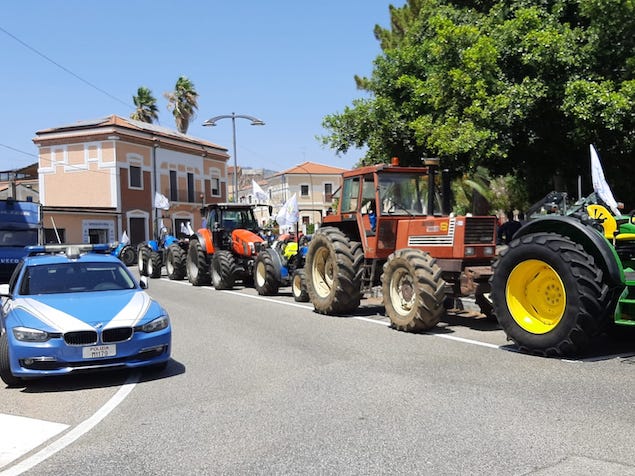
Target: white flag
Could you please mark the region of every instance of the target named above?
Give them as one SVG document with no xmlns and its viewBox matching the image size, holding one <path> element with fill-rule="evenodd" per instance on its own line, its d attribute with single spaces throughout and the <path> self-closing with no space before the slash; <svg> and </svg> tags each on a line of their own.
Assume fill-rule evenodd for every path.
<svg viewBox="0 0 635 476">
<path fill-rule="evenodd" d="M 130 241 L 126 231 L 124 230 L 119 242 L 125 245 L 129 244 Z"/>
<path fill-rule="evenodd" d="M 276 217 L 276 222 L 281 226 L 289 226 L 294 224 L 298 222 L 299 214 L 297 200 L 295 193 L 282 207 L 279 211 Z"/>
<path fill-rule="evenodd" d="M 265 202 L 268 200 L 268 196 L 255 180 L 252 179 L 252 186 L 253 190 L 252 192 L 256 199 L 260 202 Z"/>
<path fill-rule="evenodd" d="M 165 210 L 169 210 L 170 206 L 169 201 L 165 196 L 158 192 L 155 192 L 154 203 L 154 207 L 157 208 Z"/>
<path fill-rule="evenodd" d="M 192 228 L 191 229 L 191 224 L 189 221 L 186 223 L 181 222 L 180 231 L 183 234 L 189 235 L 190 236 L 194 234 L 194 232 Z"/>
<path fill-rule="evenodd" d="M 591 168 L 593 189 L 602 201 L 610 208 L 614 215 L 620 215 L 616 201 L 607 182 L 606 182 L 601 164 L 596 150 L 592 144 L 590 145 L 591 161 Z"/>
</svg>

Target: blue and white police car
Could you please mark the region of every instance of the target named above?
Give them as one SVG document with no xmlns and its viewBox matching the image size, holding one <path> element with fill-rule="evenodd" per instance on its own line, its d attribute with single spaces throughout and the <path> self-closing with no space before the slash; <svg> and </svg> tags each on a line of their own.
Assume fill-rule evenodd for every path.
<svg viewBox="0 0 635 476">
<path fill-rule="evenodd" d="M 151 366 L 161 368 L 166 366 L 171 353 L 171 325 L 167 311 L 146 293 L 147 282 L 144 277 L 139 283 L 119 259 L 109 253 L 110 245 L 81 244 L 77 245 L 48 245 L 28 247 L 29 255 L 20 262 L 8 284 L 0 285 L 1 308 L 0 313 L 0 378 L 9 386 L 23 386 L 26 379 L 68 374 L 77 371 Z"/>
</svg>

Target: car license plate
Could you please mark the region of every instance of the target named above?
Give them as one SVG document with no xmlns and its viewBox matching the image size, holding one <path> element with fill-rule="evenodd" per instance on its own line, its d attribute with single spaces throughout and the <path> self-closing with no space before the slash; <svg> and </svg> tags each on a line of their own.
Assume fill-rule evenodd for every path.
<svg viewBox="0 0 635 476">
<path fill-rule="evenodd" d="M 91 359 L 109 357 L 116 355 L 116 344 L 110 345 L 103 345 L 87 347 L 82 348 L 83 359 Z"/>
</svg>

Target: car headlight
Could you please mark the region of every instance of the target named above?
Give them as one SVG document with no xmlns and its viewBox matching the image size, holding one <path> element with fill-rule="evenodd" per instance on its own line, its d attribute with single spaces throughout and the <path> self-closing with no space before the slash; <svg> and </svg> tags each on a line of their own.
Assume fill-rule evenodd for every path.
<svg viewBox="0 0 635 476">
<path fill-rule="evenodd" d="M 164 315 L 149 322 L 141 326 L 140 331 L 149 333 L 159 331 L 164 329 L 168 327 L 169 323 L 169 317 Z"/>
<path fill-rule="evenodd" d="M 12 329 L 14 335 L 16 339 L 20 341 L 33 342 L 43 342 L 47 341 L 50 337 L 49 333 L 41 330 L 37 329 L 22 327 L 16 327 Z"/>
</svg>

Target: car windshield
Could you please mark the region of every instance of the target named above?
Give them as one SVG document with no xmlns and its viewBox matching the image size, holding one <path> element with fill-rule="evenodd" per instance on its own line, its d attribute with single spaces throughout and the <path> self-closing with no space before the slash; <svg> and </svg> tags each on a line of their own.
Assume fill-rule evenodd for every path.
<svg viewBox="0 0 635 476">
<path fill-rule="evenodd" d="M 120 263 L 102 262 L 67 262 L 69 263 L 42 264 L 27 266 L 20 287 L 20 295 L 51 294 L 133 289 L 136 285 L 134 281 L 125 268 Z"/>
</svg>

